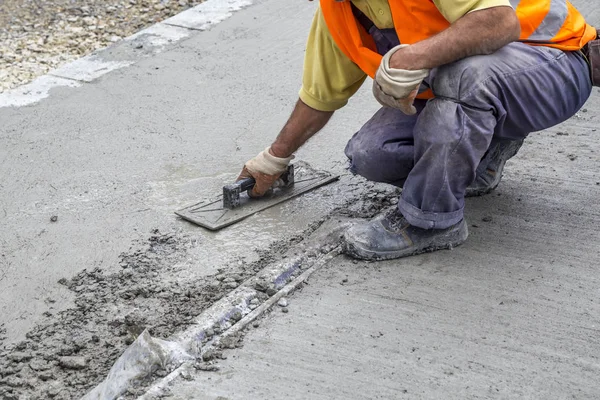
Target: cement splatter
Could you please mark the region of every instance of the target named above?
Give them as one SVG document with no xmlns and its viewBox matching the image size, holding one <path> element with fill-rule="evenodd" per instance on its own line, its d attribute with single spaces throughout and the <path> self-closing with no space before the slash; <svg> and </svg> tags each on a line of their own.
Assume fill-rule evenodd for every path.
<svg viewBox="0 0 600 400">
<path fill-rule="evenodd" d="M 234 266 L 228 265 L 219 269 L 216 275 L 199 278 L 178 279 L 173 272 L 173 266 L 184 260 L 190 249 L 199 244 L 182 233 L 163 233 L 155 229 L 145 243 L 136 243 L 131 251 L 120 256 L 120 272 L 107 275 L 99 269 L 85 270 L 70 279 L 63 278 L 60 282 L 75 294 L 75 307 L 48 318 L 47 322 L 36 327 L 26 335 L 27 340 L 0 348 L 0 397 L 8 400 L 25 398 L 36 399 L 68 399 L 81 397 L 103 380 L 115 361 L 146 328 L 153 337 L 166 338 L 190 325 L 194 317 L 267 265 L 277 261 L 288 251 L 303 251 L 302 243 L 326 220 L 338 217 L 371 217 L 395 202 L 395 194 L 387 190 L 375 190 L 359 199 L 352 199 L 325 218 L 309 225 L 305 231 L 285 238 L 258 252 L 259 259 L 251 264 L 241 261 Z M 140 382 L 126 394 L 125 398 L 131 398 L 143 392 L 153 379 L 167 373 L 159 370 Z M 198 367 L 212 369 L 214 360 L 222 357 L 220 353 L 201 361 Z M 232 337 L 225 348 L 240 348 L 243 335 Z"/>
</svg>

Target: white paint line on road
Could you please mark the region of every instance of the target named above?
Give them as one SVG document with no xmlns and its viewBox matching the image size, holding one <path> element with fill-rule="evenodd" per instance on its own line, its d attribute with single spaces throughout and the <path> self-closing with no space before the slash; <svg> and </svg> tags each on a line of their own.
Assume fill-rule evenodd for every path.
<svg viewBox="0 0 600 400">
<path fill-rule="evenodd" d="M 188 37 L 193 33 L 189 29 L 168 25 L 164 23 L 158 23 L 149 27 L 126 38 L 125 41 L 135 41 L 139 39 L 143 39 L 144 44 L 153 47 L 163 47 Z"/>
<path fill-rule="evenodd" d="M 109 72 L 128 66 L 134 63 L 133 61 L 107 61 L 103 60 L 97 55 L 90 55 L 79 59 L 71 63 L 65 65 L 51 72 L 49 75 L 84 82 L 90 82 L 104 75 Z"/>
<path fill-rule="evenodd" d="M 252 0 L 215 0 L 205 2 L 195 7 L 178 14 L 164 21 L 165 24 L 197 30 L 205 30 L 218 23 L 230 17 L 234 12 L 252 4 Z"/>
<path fill-rule="evenodd" d="M 25 106 L 39 101 L 49 96 L 50 89 L 63 86 L 64 87 L 76 87 L 81 86 L 81 83 L 73 80 L 57 77 L 50 75 L 44 75 L 39 77 L 30 83 L 16 88 L 0 94 L 0 108 L 5 107 L 16 107 Z"/>
</svg>

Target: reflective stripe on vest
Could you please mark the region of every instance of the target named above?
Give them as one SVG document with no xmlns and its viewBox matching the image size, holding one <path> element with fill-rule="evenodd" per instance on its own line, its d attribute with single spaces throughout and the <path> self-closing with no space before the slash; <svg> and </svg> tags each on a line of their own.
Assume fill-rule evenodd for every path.
<svg viewBox="0 0 600 400">
<path fill-rule="evenodd" d="M 550 9 L 547 15 L 533 34 L 527 39 L 532 40 L 541 41 L 553 38 L 558 34 L 568 15 L 568 9 L 566 1 L 556 0 L 551 0 Z"/>
<path fill-rule="evenodd" d="M 521 21 L 524 19 L 529 22 L 534 18 L 538 19 L 540 15 L 545 15 L 537 27 L 533 26 L 535 30 L 531 30 L 532 24 L 522 24 L 522 29 L 521 40 L 526 41 L 548 42 L 551 43 L 553 38 L 559 33 L 568 16 L 569 12 L 567 1 L 563 0 L 548 0 L 544 2 L 537 0 L 510 0 L 511 4 L 519 16 Z M 527 19 L 520 16 L 526 17 L 529 14 L 532 18 Z"/>
</svg>

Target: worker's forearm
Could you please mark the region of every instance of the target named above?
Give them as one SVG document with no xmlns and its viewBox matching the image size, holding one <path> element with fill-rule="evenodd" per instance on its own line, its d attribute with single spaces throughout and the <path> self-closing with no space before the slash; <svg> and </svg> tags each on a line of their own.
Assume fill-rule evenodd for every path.
<svg viewBox="0 0 600 400">
<path fill-rule="evenodd" d="M 288 157 L 301 147 L 307 141 L 315 134 L 323 128 L 332 116 L 333 112 L 318 111 L 308 106 L 299 99 L 292 113 L 292 114 L 282 130 L 271 146 L 271 152 L 277 157 Z"/>
<path fill-rule="evenodd" d="M 423 69 L 430 69 L 471 56 L 477 55 L 490 54 L 504 46 L 519 39 L 520 33 L 520 24 L 514 10 L 510 7 L 501 6 L 472 12 L 462 17 L 447 29 L 437 35 L 400 50 L 395 53 L 389 61 L 392 68 L 412 70 Z"/>
</svg>

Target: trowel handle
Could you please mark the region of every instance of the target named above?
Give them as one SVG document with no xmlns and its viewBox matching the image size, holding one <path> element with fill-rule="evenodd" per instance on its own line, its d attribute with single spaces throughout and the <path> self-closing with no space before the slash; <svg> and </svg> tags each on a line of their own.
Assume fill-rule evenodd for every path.
<svg viewBox="0 0 600 400">
<path fill-rule="evenodd" d="M 245 191 L 249 191 L 254 187 L 256 183 L 255 179 L 250 177 L 237 181 L 234 184 L 223 186 L 223 207 L 229 209 L 234 209 L 240 205 L 240 194 Z M 286 171 L 280 178 L 284 187 L 288 187 L 294 184 L 294 169 L 293 165 L 289 165 Z"/>
<path fill-rule="evenodd" d="M 223 189 L 223 207 L 229 209 L 234 209 L 240 205 L 240 195 L 243 191 L 247 191 L 253 188 L 255 184 L 255 179 L 251 177 L 237 181 L 233 184 L 224 186 Z"/>
<path fill-rule="evenodd" d="M 294 182 L 294 165 L 289 165 L 284 173 L 280 176 L 279 180 L 281 181 L 281 186 L 287 187 L 292 185 Z M 256 182 L 254 178 L 250 177 L 251 178 L 246 178 L 239 181 L 236 181 L 235 185 L 240 187 L 240 192 L 251 190 L 254 186 Z"/>
<path fill-rule="evenodd" d="M 236 182 L 237 183 L 234 183 L 240 187 L 240 192 L 246 191 L 252 189 L 256 183 L 255 179 L 251 177 L 252 178 L 246 178 Z"/>
</svg>

